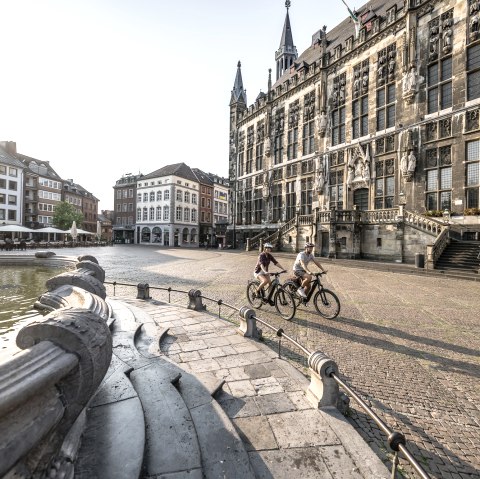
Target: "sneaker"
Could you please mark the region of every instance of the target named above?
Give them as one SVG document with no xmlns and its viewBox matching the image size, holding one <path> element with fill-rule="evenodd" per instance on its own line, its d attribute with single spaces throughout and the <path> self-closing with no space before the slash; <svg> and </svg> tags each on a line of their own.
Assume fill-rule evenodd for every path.
<svg viewBox="0 0 480 479">
<path fill-rule="evenodd" d="M 298 288 L 297 290 L 297 294 L 299 294 L 302 298 L 306 298 L 307 296 L 303 288 Z"/>
</svg>

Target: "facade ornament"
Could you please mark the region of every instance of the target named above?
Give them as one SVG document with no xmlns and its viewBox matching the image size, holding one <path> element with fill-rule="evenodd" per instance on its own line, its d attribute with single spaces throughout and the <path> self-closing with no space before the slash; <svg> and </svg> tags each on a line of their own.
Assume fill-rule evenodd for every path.
<svg viewBox="0 0 480 479">
<path fill-rule="evenodd" d="M 394 51 L 390 51 L 388 55 L 388 79 L 389 81 L 393 81 L 395 77 L 395 68 L 396 66 L 395 53 Z"/>
<path fill-rule="evenodd" d="M 385 84 L 386 78 L 387 64 L 386 66 L 387 60 L 386 55 L 382 55 L 379 57 L 378 62 L 378 83 L 381 85 Z"/>
<path fill-rule="evenodd" d="M 272 180 L 273 176 L 271 168 L 265 175 L 264 180 L 264 182 L 262 188 L 262 195 L 264 199 L 269 199 L 271 195 L 272 185 Z"/>
<path fill-rule="evenodd" d="M 361 188 L 365 188 L 369 186 L 371 178 L 371 166 L 369 146 L 367 143 L 365 153 L 360 145 L 358 145 L 352 150 L 350 150 L 350 158 L 347 165 L 347 186 L 355 190 Z"/>
<path fill-rule="evenodd" d="M 271 150 L 271 141 L 269 136 L 267 136 L 265 142 L 265 147 L 264 152 L 266 157 L 270 156 Z"/>
<path fill-rule="evenodd" d="M 318 163 L 317 168 L 317 175 L 315 187 L 316 191 L 319 195 L 324 193 L 325 178 L 326 161 L 325 161 L 328 157 L 328 155 L 322 155 L 324 156 L 319 156 L 317 160 Z"/>
<path fill-rule="evenodd" d="M 439 30 L 438 19 L 435 19 L 430 26 L 429 36 L 430 34 L 429 43 L 430 46 L 429 51 L 429 61 L 435 61 L 438 57 L 438 48 L 439 34 Z"/>
<path fill-rule="evenodd" d="M 407 102 L 411 103 L 414 99 L 417 92 L 418 92 L 419 86 L 423 79 L 418 73 L 415 63 L 411 63 L 409 72 L 405 74 L 402 81 L 402 85 L 403 97 Z"/>
<path fill-rule="evenodd" d="M 368 68 L 364 68 L 362 74 L 362 94 L 365 94 L 367 91 L 368 93 L 368 82 L 369 84 Z"/>
<path fill-rule="evenodd" d="M 469 37 L 470 41 L 474 41 L 478 39 L 479 33 L 479 26 L 480 22 L 479 13 L 479 2 L 476 0 L 470 0 L 469 15 L 470 13 L 469 28 Z"/>
<path fill-rule="evenodd" d="M 321 137 L 325 136 L 326 131 L 327 127 L 327 121 L 328 123 L 327 115 L 325 111 L 326 110 L 322 110 L 318 118 L 317 117 L 318 130 L 319 134 Z"/>
<path fill-rule="evenodd" d="M 414 174 L 416 167 L 416 158 L 412 149 L 407 151 L 403 155 L 400 162 L 400 169 L 402 176 L 406 182 L 410 182 L 413 180 Z"/>
<path fill-rule="evenodd" d="M 448 16 L 450 17 L 445 18 L 443 22 L 443 26 L 442 41 L 443 45 L 442 46 L 443 53 L 446 54 L 450 53 L 452 49 L 452 25 L 453 21 L 452 17 Z"/>
<path fill-rule="evenodd" d="M 353 83 L 353 97 L 356 98 L 359 96 L 360 92 L 360 86 L 361 82 L 360 77 L 360 72 L 357 70 L 354 75 L 355 77 Z"/>
</svg>

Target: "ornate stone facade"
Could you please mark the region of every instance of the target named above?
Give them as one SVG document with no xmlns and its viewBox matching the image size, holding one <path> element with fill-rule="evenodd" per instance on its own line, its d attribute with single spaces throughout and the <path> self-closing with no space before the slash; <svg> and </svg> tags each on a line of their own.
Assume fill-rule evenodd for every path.
<svg viewBox="0 0 480 479">
<path fill-rule="evenodd" d="M 480 87 L 480 44 L 479 27 L 480 1 L 456 2 L 452 0 L 409 0 L 401 7 L 394 1 L 375 2 L 368 10 L 358 12 L 360 27 L 358 36 L 349 18 L 336 27 L 332 37 L 325 27 L 312 35 L 312 43 L 272 85 L 270 78 L 267 92 L 249 108 L 238 91 L 234 94 L 239 100 L 230 103 L 230 138 L 238 139 L 230 150 L 230 182 L 235 204 L 232 219 L 238 244 L 266 228 L 271 231 L 300 215 L 311 215 L 315 230 L 312 237 L 295 238 L 295 232 L 283 234 L 281 245 L 295 250 L 304 241 L 315 240 L 322 254 L 331 254 L 332 247 L 325 244 L 340 233 L 331 231 L 330 223 L 320 221 L 322 211 L 384 211 L 401 207 L 419 214 L 446 210 L 460 214 L 479 207 L 480 134 L 479 129 Z M 263 125 L 266 135 L 253 146 L 254 151 L 260 141 L 263 145 L 263 161 L 255 163 L 262 168 L 246 169 L 246 156 L 241 154 L 243 138 L 259 124 Z M 380 244 L 373 235 L 355 232 L 353 226 L 346 234 L 345 248 L 336 238 L 336 253 L 340 250 L 348 256 L 354 253 L 354 234 L 360 235 L 359 253 L 376 249 L 369 242 Z M 258 187 L 254 178 L 269 171 L 268 189 L 264 179 Z M 396 241 L 400 238 L 394 227 L 382 233 Z M 256 188 L 264 188 L 263 194 L 255 195 Z M 402 249 L 398 244 L 391 251 Z M 307 166 L 311 159 L 313 168 Z"/>
</svg>

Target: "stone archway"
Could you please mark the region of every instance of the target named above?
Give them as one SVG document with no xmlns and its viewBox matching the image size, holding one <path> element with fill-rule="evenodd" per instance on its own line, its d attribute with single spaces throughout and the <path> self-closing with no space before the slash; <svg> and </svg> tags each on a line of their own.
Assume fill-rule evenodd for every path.
<svg viewBox="0 0 480 479">
<path fill-rule="evenodd" d="M 151 233 L 150 228 L 146 227 L 143 227 L 141 230 L 141 243 L 150 243 L 151 241 Z"/>
</svg>

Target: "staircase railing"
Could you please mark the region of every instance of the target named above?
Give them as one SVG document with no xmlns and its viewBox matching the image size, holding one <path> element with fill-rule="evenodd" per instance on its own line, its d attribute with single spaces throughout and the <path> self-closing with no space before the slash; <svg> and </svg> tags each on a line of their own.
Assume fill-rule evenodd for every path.
<svg viewBox="0 0 480 479">
<path fill-rule="evenodd" d="M 253 237 L 247 238 L 246 252 L 247 251 L 249 251 L 253 249 L 258 247 L 260 242 L 260 239 L 268 234 L 268 231 L 265 229 Z"/>
<path fill-rule="evenodd" d="M 434 236 L 438 236 L 445 228 L 445 226 L 443 222 L 426 217 L 410 211 L 404 211 L 404 220 L 405 224 Z"/>
<path fill-rule="evenodd" d="M 295 227 L 296 223 L 296 217 L 294 217 L 282 225 L 277 231 L 270 235 L 265 238 L 264 242 L 270 242 L 272 243 L 277 242 L 280 237 L 284 234 L 291 229 Z"/>
<path fill-rule="evenodd" d="M 437 261 L 449 243 L 449 229 L 447 225 L 440 233 L 436 238 L 433 244 L 426 247 L 427 253 L 427 269 L 434 269 Z"/>
</svg>

